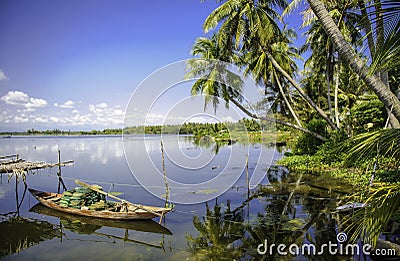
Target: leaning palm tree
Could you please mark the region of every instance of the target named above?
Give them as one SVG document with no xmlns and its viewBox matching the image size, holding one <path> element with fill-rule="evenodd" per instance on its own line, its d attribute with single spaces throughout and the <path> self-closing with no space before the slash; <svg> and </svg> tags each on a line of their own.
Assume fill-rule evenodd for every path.
<svg viewBox="0 0 400 261">
<path fill-rule="evenodd" d="M 246 0 L 228 0 L 223 4 L 212 12 L 206 20 L 203 27 L 206 32 L 210 31 L 218 26 L 218 35 L 219 43 L 223 43 L 229 49 L 231 53 L 238 51 L 245 54 L 249 52 L 255 52 L 255 54 L 265 55 L 275 69 L 290 82 L 293 86 L 312 108 L 314 108 L 317 112 L 333 129 L 337 129 L 336 126 L 324 111 L 305 93 L 301 87 L 285 69 L 285 66 L 275 59 L 270 47 L 276 41 L 281 39 L 282 34 L 276 21 L 281 19 L 273 7 L 276 6 L 286 8 L 286 2 L 277 0 L 273 1 L 269 0 L 260 0 L 256 1 Z"/>
<path fill-rule="evenodd" d="M 288 98 L 290 97 L 288 86 L 288 83 L 281 73 L 278 72 L 267 57 L 265 52 L 261 49 L 255 49 L 248 52 L 243 56 L 244 63 L 246 64 L 245 74 L 251 74 L 257 82 L 259 82 L 265 86 L 267 93 L 271 89 L 275 94 L 272 98 L 274 102 L 272 108 L 279 107 L 285 116 L 285 110 L 288 110 L 298 126 L 303 127 L 297 114 L 294 110 Z M 288 30 L 285 25 L 281 38 L 270 45 L 271 50 L 275 60 L 282 64 L 283 69 L 289 74 L 293 76 L 297 70 L 297 66 L 294 59 L 298 59 L 301 60 L 302 58 L 298 53 L 297 49 L 288 45 L 292 43 L 291 38 L 295 38 L 297 36 L 293 30 Z M 283 102 L 277 104 L 279 101 L 282 97 Z"/>
<path fill-rule="evenodd" d="M 370 73 L 370 69 L 362 59 L 355 52 L 348 43 L 329 14 L 323 3 L 319 0 L 307 0 L 311 8 L 320 21 L 329 37 L 335 45 L 340 55 L 359 75 L 370 89 L 374 91 L 387 108 L 391 108 L 391 111 L 396 119 L 400 121 L 400 100 L 380 78 L 379 76 Z M 397 1 L 392 3 L 398 5 Z"/>
</svg>

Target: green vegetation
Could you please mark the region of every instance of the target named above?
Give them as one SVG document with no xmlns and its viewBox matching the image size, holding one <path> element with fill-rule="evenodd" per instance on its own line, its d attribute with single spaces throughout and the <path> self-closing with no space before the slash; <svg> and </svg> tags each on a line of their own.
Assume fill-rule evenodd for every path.
<svg viewBox="0 0 400 261">
<path fill-rule="evenodd" d="M 66 131 L 57 129 L 51 130 L 40 130 L 30 129 L 25 132 L 0 132 L 0 135 L 5 136 L 34 135 L 113 135 L 132 134 L 152 134 L 156 135 L 165 134 L 170 134 L 193 135 L 199 140 L 205 137 L 211 138 L 222 145 L 225 142 L 231 141 L 248 143 L 249 142 L 255 143 L 260 142 L 270 143 L 271 142 L 291 142 L 292 140 L 291 133 L 287 131 L 287 129 L 280 127 L 275 134 L 275 126 L 268 122 L 259 122 L 253 119 L 244 118 L 236 122 L 212 123 L 185 123 L 182 125 L 160 125 L 138 126 L 115 129 L 111 129 L 84 131 Z"/>
<path fill-rule="evenodd" d="M 400 2 L 391 0 L 330 1 L 308 0 L 309 8 L 303 12 L 303 26 L 308 26 L 306 44 L 300 47 L 293 46 L 296 33 L 285 24 L 282 16 L 291 14 L 301 1 L 257 0 L 226 0 L 204 20 L 203 28 L 209 37 L 201 37 L 196 40 L 191 53 L 195 57 L 188 62 L 186 79 L 197 79 L 192 87 L 192 95 L 205 94 L 205 105 L 210 104 L 217 110 L 221 98 L 227 108 L 232 104 L 258 122 L 271 122 L 301 132 L 292 152 L 293 156 L 283 159 L 281 163 L 294 170 L 318 171 L 330 176 L 342 178 L 356 186 L 354 194 L 348 199 L 367 203 L 367 207 L 360 210 L 358 218 L 349 220 L 348 228 L 353 232 L 353 239 L 361 238 L 363 242 L 374 245 L 384 226 L 395 216 L 399 216 L 400 190 L 399 134 L 400 130 L 400 76 L 399 72 L 400 60 Z M 263 99 L 250 107 L 244 95 L 244 78 L 250 75 L 265 92 Z M 303 71 L 299 71 L 296 62 L 306 50 L 311 52 Z M 271 107 L 275 117 L 270 119 L 265 113 Z M 240 73 L 233 72 L 231 65 L 238 66 Z M 277 9 L 285 10 L 281 16 Z M 361 52 L 365 45 L 368 51 Z"/>
<path fill-rule="evenodd" d="M 56 129 L 50 130 L 40 130 L 30 129 L 25 132 L 0 132 L 1 137 L 2 136 L 11 136 L 32 135 L 121 135 L 122 133 L 122 129 L 107 129 L 102 130 L 80 131 L 72 131 L 68 130 L 68 131 Z"/>
<path fill-rule="evenodd" d="M 362 202 L 366 204 L 365 208 L 356 211 L 352 217 L 348 217 L 344 223 L 346 229 L 352 236 L 352 240 L 357 240 L 360 236 L 364 242 L 375 246 L 379 236 L 390 222 L 400 222 L 400 160 L 400 148 L 397 143 L 400 138 L 400 129 L 384 129 L 360 134 L 348 139 L 346 135 L 338 133 L 332 136 L 330 140 L 324 144 L 317 146 L 315 150 L 308 154 L 297 148 L 298 144 L 301 148 L 306 147 L 306 139 L 300 139 L 294 149 L 298 154 L 293 154 L 282 159 L 279 163 L 294 171 L 317 172 L 329 176 L 341 179 L 354 186 L 354 192 L 348 195 L 347 202 Z M 315 145 L 315 141 L 309 140 L 310 147 Z"/>
</svg>

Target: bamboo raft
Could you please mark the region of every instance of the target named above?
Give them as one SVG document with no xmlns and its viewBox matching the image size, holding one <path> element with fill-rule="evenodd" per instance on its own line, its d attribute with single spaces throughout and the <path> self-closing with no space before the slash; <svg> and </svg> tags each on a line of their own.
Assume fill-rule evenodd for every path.
<svg viewBox="0 0 400 261">
<path fill-rule="evenodd" d="M 21 158 L 20 158 L 18 154 L 14 154 L 12 155 L 0 156 L 0 174 L 23 174 L 29 171 L 47 168 L 57 167 L 61 167 L 69 165 L 74 163 L 73 159 L 65 162 L 49 163 L 41 161 L 27 161 Z"/>
</svg>

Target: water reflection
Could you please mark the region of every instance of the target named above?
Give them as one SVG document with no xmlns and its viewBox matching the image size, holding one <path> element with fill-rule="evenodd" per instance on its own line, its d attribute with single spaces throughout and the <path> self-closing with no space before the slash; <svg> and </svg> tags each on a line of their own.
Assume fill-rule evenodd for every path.
<svg viewBox="0 0 400 261">
<path fill-rule="evenodd" d="M 28 211 L 36 213 L 42 214 L 59 218 L 62 224 L 65 224 L 64 228 L 73 231 L 77 232 L 81 234 L 90 234 L 94 232 L 104 226 L 138 231 L 155 233 L 168 235 L 172 235 L 172 232 L 165 227 L 152 220 L 129 221 L 117 220 L 112 220 L 96 218 L 80 216 L 73 215 L 48 208 L 40 204 L 37 204 Z M 91 229 L 85 229 L 86 226 Z"/>
<path fill-rule="evenodd" d="M 56 237 L 60 237 L 60 232 L 57 226 L 52 224 L 48 222 L 35 219 L 27 218 L 17 216 L 3 219 L 0 223 L 0 257 L 4 257 L 16 253 L 18 253 L 24 249 L 31 247 L 40 243 L 44 241 L 52 239 Z"/>
<path fill-rule="evenodd" d="M 324 180 L 319 176 L 311 174 L 290 174 L 279 166 L 268 173 L 268 178 L 274 182 L 267 186 L 260 186 L 249 194 L 248 198 L 241 203 L 237 208 L 231 210 L 231 203 L 228 199 L 225 204 L 215 203 L 213 207 L 206 204 L 205 217 L 193 216 L 193 224 L 197 231 L 197 235 L 187 235 L 187 241 L 193 258 L 202 260 L 247 259 L 280 260 L 291 260 L 300 256 L 290 254 L 283 256 L 278 254 L 276 249 L 266 255 L 259 255 L 257 247 L 265 242 L 276 246 L 280 244 L 301 246 L 306 243 L 312 243 L 319 249 L 330 241 L 337 242 L 336 235 L 336 227 L 337 221 L 334 212 L 337 199 L 343 194 L 309 186 L 316 183 L 321 187 L 326 187 L 321 183 L 333 184 L 338 182 L 325 178 Z M 348 257 L 340 256 L 333 256 L 326 251 L 319 255 L 306 254 L 302 259 L 317 260 L 344 260 Z M 253 214 L 246 218 L 244 214 L 246 209 Z M 252 206 L 256 209 L 251 210 Z"/>
<path fill-rule="evenodd" d="M 28 211 L 44 215 L 56 217 L 59 219 L 60 228 L 63 230 L 67 230 L 79 234 L 94 235 L 124 242 L 129 242 L 133 243 L 161 249 L 163 248 L 163 243 L 164 238 L 161 239 L 159 245 L 157 245 L 140 240 L 139 239 L 143 238 L 143 233 L 151 233 L 165 235 L 172 235 L 172 232 L 165 227 L 152 220 L 128 221 L 111 220 L 79 216 L 73 215 L 48 208 L 40 204 L 37 204 Z M 108 233 L 104 233 L 100 231 L 103 228 L 114 228 L 113 232 L 117 233 L 121 231 L 125 232 L 123 237 Z M 129 233 L 133 231 L 138 232 L 143 232 L 138 239 L 134 239 L 130 238 Z"/>
<path fill-rule="evenodd" d="M 0 212 L 10 214 L 4 220 L 9 220 L 11 216 L 22 216 L 30 221 L 46 222 L 57 230 L 48 234 L 57 236 L 59 240 L 42 240 L 39 247 L 26 249 L 19 254 L 19 258 L 46 255 L 46 259 L 72 259 L 100 259 L 105 260 L 116 259 L 122 256 L 129 260 L 139 256 L 145 259 L 173 260 L 192 259 L 218 260 L 229 259 L 283 259 L 282 255 L 262 256 L 257 253 L 257 246 L 267 240 L 273 244 L 286 243 L 284 244 L 311 242 L 319 246 L 330 240 L 336 241 L 337 217 L 331 213 L 336 208 L 336 203 L 347 192 L 339 181 L 308 173 L 290 173 L 284 168 L 277 166 L 271 168 L 261 185 L 248 191 L 244 168 L 245 155 L 249 154 L 249 171 L 251 176 L 256 170 L 264 175 L 267 167 L 261 154 L 261 148 L 267 152 L 271 148 L 258 144 L 246 146 L 239 143 L 218 147 L 218 153 L 208 165 L 196 171 L 183 170 L 175 166 L 172 161 L 166 161 L 167 175 L 187 183 L 211 179 L 217 175 L 226 165 L 225 159 L 233 148 L 241 153 L 234 161 L 231 167 L 221 174 L 225 181 L 232 181 L 232 177 L 240 176 L 234 186 L 218 197 L 218 201 L 212 200 L 205 204 L 186 205 L 176 204 L 176 211 L 167 215 L 167 227 L 172 231 L 163 231 L 151 222 L 149 227 L 144 223 L 132 227 L 133 223 L 123 224 L 113 221 L 109 224 L 85 220 L 80 217 L 60 215 L 42 209 L 30 208 L 38 202 L 28 195 L 24 197 L 25 183 L 16 180 L 4 178 L 0 183 Z M 48 191 L 63 190 L 63 186 L 73 189 L 75 179 L 81 179 L 100 184 L 106 189 L 123 192 L 123 198 L 148 205 L 161 205 L 165 203 L 144 189 L 134 180 L 123 156 L 122 141 L 117 137 L 75 137 L 31 138 L 22 138 L 0 139 L 0 155 L 18 153 L 30 160 L 57 162 L 57 149 L 61 148 L 62 160 L 75 160 L 75 166 L 62 169 L 62 174 L 56 175 L 57 168 L 38 172 L 38 175 L 27 175 L 27 183 L 30 187 Z M 149 151 L 139 149 L 133 136 L 128 138 L 126 149 L 132 150 L 138 173 L 148 174 L 150 169 L 142 163 L 149 152 L 159 170 L 161 170 L 160 136 L 153 136 L 147 140 Z M 173 146 L 175 137 L 169 137 L 164 144 L 172 148 L 170 156 L 182 149 L 188 157 L 196 157 L 201 151 L 215 155 L 214 144 L 195 145 L 190 137 L 179 137 L 180 147 Z M 209 187 L 193 188 L 188 183 L 188 189 L 181 191 L 171 186 L 172 198 L 184 198 L 196 200 L 210 197 L 206 193 L 212 192 Z M 287 259 L 331 260 L 337 257 L 327 256 L 286 256 Z M 161 183 L 160 194 L 165 193 L 165 184 Z M 21 234 L 21 238 L 27 234 L 15 229 L 15 234 Z M 3 230 L 0 224 L 0 234 L 4 236 Z M 282 156 L 278 154 L 274 154 L 275 159 Z M 42 231 L 48 231 L 45 226 Z"/>
<path fill-rule="evenodd" d="M 196 237 L 187 234 L 187 239 L 190 250 L 195 258 L 199 260 L 236 260 L 243 256 L 242 249 L 241 247 L 236 246 L 235 242 L 244 238 L 245 232 L 243 211 L 231 212 L 230 201 L 228 201 L 226 206 L 215 204 L 212 210 L 206 202 L 206 214 L 201 221 L 198 216 L 193 216 L 193 224 L 199 233 Z"/>
<path fill-rule="evenodd" d="M 83 157 L 87 158 L 89 162 L 96 164 L 100 164 L 104 165 L 109 163 L 115 158 L 123 158 L 124 154 L 121 137 L 90 137 L 78 136 L 74 137 L 47 136 L 43 137 L 15 137 L 1 142 L 0 155 L 5 155 L 11 153 L 15 153 L 27 157 L 28 160 L 47 161 L 56 161 L 57 152 L 60 148 L 66 158 L 74 159 Z"/>
</svg>

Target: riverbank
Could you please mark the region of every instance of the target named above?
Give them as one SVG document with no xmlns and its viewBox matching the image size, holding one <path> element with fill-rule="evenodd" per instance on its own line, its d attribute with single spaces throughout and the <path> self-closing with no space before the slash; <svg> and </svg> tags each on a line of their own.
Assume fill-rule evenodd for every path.
<svg viewBox="0 0 400 261">
<path fill-rule="evenodd" d="M 287 167 L 290 171 L 313 173 L 318 173 L 342 180 L 352 186 L 357 187 L 364 187 L 368 185 L 370 179 L 371 173 L 363 169 L 351 167 L 351 168 L 344 167 L 342 163 L 327 164 L 322 161 L 320 157 L 311 155 L 293 155 L 287 154 L 287 156 L 283 157 L 277 164 Z"/>
</svg>

